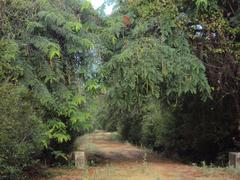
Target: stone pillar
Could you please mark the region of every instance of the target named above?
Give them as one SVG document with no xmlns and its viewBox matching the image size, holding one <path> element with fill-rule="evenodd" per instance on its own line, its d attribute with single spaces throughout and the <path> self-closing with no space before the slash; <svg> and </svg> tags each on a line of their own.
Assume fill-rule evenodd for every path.
<svg viewBox="0 0 240 180">
<path fill-rule="evenodd" d="M 86 160 L 85 153 L 82 151 L 75 151 L 73 154 L 74 161 L 75 163 L 75 167 L 79 169 L 84 169 L 86 165 Z"/>
<path fill-rule="evenodd" d="M 236 168 L 239 168 L 240 166 L 240 152 L 229 152 L 229 166 Z"/>
</svg>

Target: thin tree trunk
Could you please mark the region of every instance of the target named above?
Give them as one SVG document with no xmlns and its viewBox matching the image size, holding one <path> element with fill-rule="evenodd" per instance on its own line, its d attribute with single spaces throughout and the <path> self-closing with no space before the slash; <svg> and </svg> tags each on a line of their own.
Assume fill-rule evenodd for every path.
<svg viewBox="0 0 240 180">
<path fill-rule="evenodd" d="M 238 124 L 238 131 L 236 139 L 237 142 L 235 143 L 240 144 L 240 104 L 238 103 L 240 103 L 238 94 L 236 94 L 233 96 L 234 98 L 236 109 L 236 120 Z"/>
</svg>

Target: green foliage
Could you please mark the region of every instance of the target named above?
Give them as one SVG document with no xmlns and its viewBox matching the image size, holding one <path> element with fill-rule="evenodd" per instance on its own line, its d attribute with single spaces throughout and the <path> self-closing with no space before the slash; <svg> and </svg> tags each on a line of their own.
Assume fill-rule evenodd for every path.
<svg viewBox="0 0 240 180">
<path fill-rule="evenodd" d="M 94 37 L 89 30 L 89 26 L 95 22 L 95 15 L 89 1 L 66 0 L 39 0 L 35 1 L 19 0 L 10 0 L 1 4 L 0 13 L 1 13 L 0 24 L 0 84 L 3 88 L 5 82 L 12 84 L 14 94 L 22 86 L 26 94 L 29 94 L 29 99 L 16 95 L 16 103 L 22 104 L 24 107 L 21 111 L 21 107 L 14 104 L 5 104 L 4 96 L 0 96 L 1 106 L 5 106 L 11 110 L 17 109 L 19 117 L 14 114 L 12 128 L 13 130 L 16 122 L 16 129 L 19 128 L 24 119 L 23 115 L 26 114 L 24 129 L 27 133 L 35 133 L 37 138 L 32 140 L 41 144 L 34 144 L 35 142 L 29 142 L 29 148 L 22 149 L 23 154 L 22 158 L 26 160 L 26 165 L 31 165 L 30 160 L 36 158 L 31 154 L 39 153 L 44 146 L 45 155 L 51 160 L 52 156 L 65 159 L 62 153 L 67 152 L 67 148 L 63 147 L 65 143 L 72 141 L 75 137 L 93 129 L 93 123 L 92 116 L 87 106 L 91 97 L 90 89 L 86 91 L 85 82 L 88 74 L 92 74 L 92 69 L 91 64 L 95 57 L 91 51 L 94 46 Z M 16 142 L 10 138 L 15 138 L 15 133 L 8 132 L 9 136 L 1 136 L 1 143 L 9 141 L 16 143 L 18 140 L 16 134 Z M 15 167 L 11 160 L 9 167 L 22 171 L 25 165 L 21 168 L 22 159 Z M 14 155 L 15 152 L 14 146 L 6 146 L 5 150 Z M 43 134 L 44 138 L 39 137 L 38 133 L 43 130 L 36 125 L 44 126 Z M 25 104 L 29 107 L 29 111 L 25 110 Z M 4 121 L 11 120 L 6 115 Z M 0 153 L 4 147 L 0 146 Z M 28 128 L 31 124 L 33 128 Z M 20 112 L 24 114 L 20 116 Z"/>
<path fill-rule="evenodd" d="M 18 77 L 22 75 L 23 68 L 22 70 L 21 66 L 18 64 L 17 57 L 19 52 L 19 48 L 17 43 L 15 41 L 11 40 L 6 40 L 2 39 L 4 40 L 0 40 L 0 60 L 1 58 L 0 67 L 0 81 L 2 81 L 5 79 L 8 81 L 16 81 Z"/>
<path fill-rule="evenodd" d="M 208 0 L 196 0 L 196 3 L 195 1 L 197 8 L 200 8 L 202 6 L 206 8 L 208 4 Z"/>
<path fill-rule="evenodd" d="M 92 6 L 90 1 L 88 0 L 84 0 L 81 7 L 81 10 L 85 10 L 86 8 L 86 10 L 91 8 Z"/>
<path fill-rule="evenodd" d="M 103 44 L 108 50 L 106 54 L 102 52 L 106 62 L 102 71 L 107 84 L 109 85 L 108 100 L 108 114 L 106 118 L 114 122 L 120 131 L 123 137 L 137 143 L 141 143 L 142 139 L 147 139 L 149 131 L 155 133 L 152 144 L 159 144 L 162 135 L 157 133 L 165 128 L 161 128 L 161 119 L 167 118 L 167 114 L 159 114 L 159 119 L 155 111 L 161 112 L 160 104 L 166 104 L 170 107 L 175 107 L 181 99 L 183 97 L 188 94 L 201 94 L 204 101 L 210 96 L 210 88 L 205 73 L 205 67 L 192 52 L 182 28 L 178 26 L 177 17 L 179 13 L 176 6 L 173 2 L 160 1 L 155 1 L 146 2 L 144 1 L 132 1 L 121 3 L 119 9 L 113 16 L 106 20 L 107 28 L 103 30 L 101 36 L 104 37 Z M 153 120 L 158 129 L 147 129 L 147 124 Z M 106 34 L 110 34 L 109 39 L 105 38 Z M 138 130 L 143 128 L 143 132 Z M 148 106 L 153 107 L 148 109 Z M 114 42 L 110 39 L 114 39 Z"/>
<path fill-rule="evenodd" d="M 159 149 L 162 147 L 167 148 L 165 149 L 170 149 L 172 141 L 171 140 L 172 134 L 174 134 L 174 128 L 172 125 L 175 121 L 174 117 L 170 112 L 170 111 L 166 109 L 157 102 L 152 101 L 144 106 L 144 113 L 142 125 L 142 142 L 147 145 L 153 148 Z"/>
<path fill-rule="evenodd" d="M 66 142 L 70 140 L 70 136 L 67 133 L 66 129 L 66 125 L 62 122 L 58 120 L 48 120 L 47 124 L 49 131 L 48 129 L 47 136 L 48 137 L 47 141 L 54 140 L 59 143 L 61 143 Z M 44 143 L 45 147 L 47 147 L 49 143 L 45 142 Z"/>
<path fill-rule="evenodd" d="M 42 143 L 46 138 L 44 133 L 46 129 L 43 123 L 39 117 L 32 104 L 31 100 L 31 96 L 26 89 L 26 88 L 5 83 L 1 84 L 0 91 L 1 102 L 0 103 L 0 170 L 0 177 L 9 177 L 16 178 L 21 175 L 22 171 L 27 169 L 32 165 L 36 163 L 36 158 L 40 153 L 43 148 L 43 144 Z"/>
<path fill-rule="evenodd" d="M 100 119 L 104 127 L 114 129 L 119 129 L 124 137 L 134 142 L 149 145 L 159 150 L 164 149 L 170 153 L 177 152 L 181 155 L 199 161 L 204 160 L 226 162 L 226 151 L 239 148 L 240 101 L 239 88 L 239 22 L 239 1 L 222 1 L 218 0 L 210 1 L 205 0 L 187 1 L 168 1 L 158 0 L 140 1 L 117 1 L 118 7 L 113 15 L 105 20 L 105 26 L 109 26 L 101 31 L 102 42 L 101 53 L 105 63 L 102 72 L 103 79 L 108 86 L 107 103 L 103 112 L 106 116 Z"/>
</svg>

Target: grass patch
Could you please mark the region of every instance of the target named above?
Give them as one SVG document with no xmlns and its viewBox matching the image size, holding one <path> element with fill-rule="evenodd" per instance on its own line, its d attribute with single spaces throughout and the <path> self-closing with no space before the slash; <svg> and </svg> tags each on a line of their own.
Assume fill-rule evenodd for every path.
<svg viewBox="0 0 240 180">
<path fill-rule="evenodd" d="M 200 168 L 206 176 L 212 176 L 219 175 L 220 172 L 224 178 L 224 176 L 240 177 L 240 167 L 236 168 L 232 167 L 221 167 L 215 166 L 212 164 L 208 165 L 203 161 Z"/>
<path fill-rule="evenodd" d="M 118 132 L 114 132 L 110 135 L 110 139 L 108 140 L 115 141 L 123 141 L 121 136 Z"/>
</svg>

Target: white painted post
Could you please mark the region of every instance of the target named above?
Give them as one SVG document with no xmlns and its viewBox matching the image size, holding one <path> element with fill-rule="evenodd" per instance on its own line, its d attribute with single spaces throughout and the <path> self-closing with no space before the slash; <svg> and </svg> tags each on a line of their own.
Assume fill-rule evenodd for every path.
<svg viewBox="0 0 240 180">
<path fill-rule="evenodd" d="M 84 169 L 86 165 L 86 160 L 85 153 L 82 151 L 75 151 L 73 155 L 74 155 L 74 157 L 75 167 L 79 169 Z"/>
<path fill-rule="evenodd" d="M 240 152 L 229 152 L 229 166 L 236 168 L 239 168 L 240 166 Z"/>
</svg>

